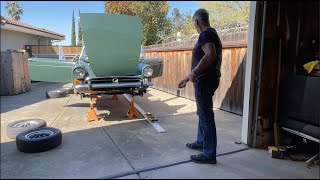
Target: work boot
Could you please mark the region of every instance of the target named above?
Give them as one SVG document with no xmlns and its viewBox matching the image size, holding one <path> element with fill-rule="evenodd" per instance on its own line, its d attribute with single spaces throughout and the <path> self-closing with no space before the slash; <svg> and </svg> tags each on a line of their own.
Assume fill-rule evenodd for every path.
<svg viewBox="0 0 320 180">
<path fill-rule="evenodd" d="M 199 145 L 195 142 L 191 143 L 187 143 L 186 146 L 190 149 L 197 150 L 201 152 L 203 151 L 203 146 Z"/>
<path fill-rule="evenodd" d="M 208 158 L 201 153 L 202 154 L 192 155 L 190 157 L 191 161 L 196 163 L 211 164 L 216 164 L 217 162 L 216 158 Z"/>
</svg>

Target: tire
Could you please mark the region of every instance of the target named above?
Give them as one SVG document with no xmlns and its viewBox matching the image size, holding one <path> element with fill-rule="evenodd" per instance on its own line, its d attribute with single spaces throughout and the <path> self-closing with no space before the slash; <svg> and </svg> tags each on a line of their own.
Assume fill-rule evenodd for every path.
<svg viewBox="0 0 320 180">
<path fill-rule="evenodd" d="M 47 91 L 46 93 L 46 97 L 49 98 L 57 98 L 66 97 L 68 94 L 66 90 L 64 89 L 55 89 L 57 90 Z"/>
<path fill-rule="evenodd" d="M 57 89 L 61 90 L 59 89 L 64 90 L 68 93 L 66 94 L 74 94 L 74 89 L 69 87 L 61 87 L 63 88 L 59 88 Z"/>
<path fill-rule="evenodd" d="M 7 136 L 12 139 L 16 139 L 17 135 L 23 132 L 33 129 L 43 127 L 47 127 L 46 121 L 41 119 L 28 119 L 24 120 L 16 121 L 7 125 L 6 132 Z"/>
<path fill-rule="evenodd" d="M 47 151 L 57 147 L 61 144 L 62 140 L 62 134 L 60 130 L 56 128 L 48 127 L 44 128 L 38 128 L 27 131 L 19 134 L 16 139 L 16 144 L 17 148 L 20 152 L 29 153 L 35 153 Z M 40 137 L 36 135 L 39 134 L 44 136 Z"/>
</svg>

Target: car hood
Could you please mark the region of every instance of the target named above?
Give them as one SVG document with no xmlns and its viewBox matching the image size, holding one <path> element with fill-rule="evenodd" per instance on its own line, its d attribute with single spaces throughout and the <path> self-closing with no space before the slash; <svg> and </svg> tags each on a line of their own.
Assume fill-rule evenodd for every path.
<svg viewBox="0 0 320 180">
<path fill-rule="evenodd" d="M 140 17 L 114 14 L 90 13 L 80 13 L 80 22 L 83 38 L 83 42 L 85 46 L 87 55 L 90 62 L 90 66 L 93 72 L 97 76 L 102 76 L 135 75 L 137 71 L 139 60 L 140 48 L 141 44 L 142 24 Z"/>
</svg>

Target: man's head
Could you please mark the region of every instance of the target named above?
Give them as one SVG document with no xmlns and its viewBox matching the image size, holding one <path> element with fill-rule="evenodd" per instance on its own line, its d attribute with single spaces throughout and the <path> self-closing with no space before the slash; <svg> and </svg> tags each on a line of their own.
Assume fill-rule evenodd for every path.
<svg viewBox="0 0 320 180">
<path fill-rule="evenodd" d="M 193 23 L 194 26 L 198 33 L 201 33 L 203 29 L 207 27 L 210 26 L 209 19 L 209 14 L 207 10 L 203 9 L 198 9 L 194 14 L 192 19 Z"/>
</svg>

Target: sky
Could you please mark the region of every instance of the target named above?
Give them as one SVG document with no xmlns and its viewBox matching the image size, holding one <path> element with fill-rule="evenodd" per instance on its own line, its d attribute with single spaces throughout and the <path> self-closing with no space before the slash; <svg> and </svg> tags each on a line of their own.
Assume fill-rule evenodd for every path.
<svg viewBox="0 0 320 180">
<path fill-rule="evenodd" d="M 76 11 L 75 12 L 75 24 L 76 36 L 77 38 L 78 23 L 77 19 L 79 9 L 83 13 L 104 13 L 104 8 L 103 1 L 19 1 L 20 5 L 23 10 L 23 14 L 21 17 L 20 21 L 32 25 L 50 30 L 65 35 L 65 40 L 54 44 L 63 45 L 71 45 L 71 34 L 72 14 L 72 10 Z M 180 13 L 185 13 L 192 9 L 192 12 L 201 7 L 199 3 L 195 1 L 168 1 L 170 6 L 169 15 L 171 15 L 171 13 L 174 8 L 178 8 L 180 11 Z M 5 8 L 6 4 L 6 1 L 1 1 L 1 15 L 5 17 L 9 17 L 6 12 Z"/>
</svg>

